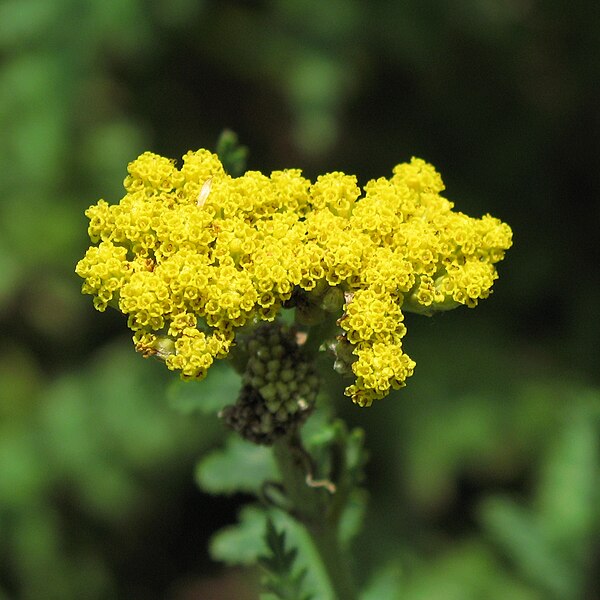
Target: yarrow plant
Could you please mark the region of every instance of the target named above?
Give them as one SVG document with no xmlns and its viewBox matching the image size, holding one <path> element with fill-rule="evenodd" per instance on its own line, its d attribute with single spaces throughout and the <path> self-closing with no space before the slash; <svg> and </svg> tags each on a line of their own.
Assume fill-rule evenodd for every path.
<svg viewBox="0 0 600 600">
<path fill-rule="evenodd" d="M 294 508 L 286 512 L 297 517 L 299 500 L 312 516 L 298 519 L 306 525 L 311 518 L 329 518 L 336 538 L 343 502 L 335 495 L 347 497 L 358 481 L 359 460 L 354 460 L 355 475 L 333 473 L 333 466 L 323 467 L 332 477 L 316 485 L 314 462 L 302 445 L 300 430 L 317 403 L 320 379 L 316 356 L 330 354 L 331 377 L 348 376 L 345 395 L 364 408 L 406 384 L 416 365 L 403 349 L 406 311 L 427 315 L 465 305 L 472 308 L 489 295 L 497 273 L 495 265 L 511 245 L 511 228 L 490 215 L 477 219 L 453 210 L 453 203 L 442 196 L 443 180 L 431 165 L 416 157 L 393 168 L 391 177 L 369 181 L 361 191 L 355 176 L 339 172 L 325 173 L 312 182 L 297 169 L 274 171 L 269 176 L 256 171 L 237 173 L 224 167 L 228 155 L 203 149 L 186 153 L 180 169 L 174 161 L 147 151 L 129 164 L 124 196 L 117 205 L 101 200 L 86 211 L 92 244 L 75 270 L 83 280 L 83 293 L 93 295 L 95 308 L 103 312 L 109 305 L 127 316 L 136 350 L 146 357 L 154 356 L 186 380 L 202 380 L 216 361 L 227 359 L 243 378 L 238 401 L 221 412 L 222 419 L 251 443 L 276 446 L 275 455 L 281 465 L 293 466 L 280 476 L 283 491 Z M 339 581 L 339 566 L 330 564 L 332 597 L 351 598 L 353 593 Z M 338 550 L 328 547 L 321 553 L 327 565 Z M 352 434 L 337 435 L 346 447 Z M 294 469 L 301 475 L 301 483 L 289 478 Z M 269 540 L 281 540 L 271 526 Z M 314 509 L 325 501 L 329 510 Z"/>
</svg>

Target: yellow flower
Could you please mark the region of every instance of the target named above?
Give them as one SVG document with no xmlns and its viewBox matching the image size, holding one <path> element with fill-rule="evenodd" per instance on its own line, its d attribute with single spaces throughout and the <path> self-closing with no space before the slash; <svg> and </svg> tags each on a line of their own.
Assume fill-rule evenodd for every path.
<svg viewBox="0 0 600 600">
<path fill-rule="evenodd" d="M 428 315 L 463 304 L 470 307 L 489 295 L 497 274 L 495 266 L 512 243 L 510 227 L 489 215 L 477 220 L 452 210 L 454 205 L 440 194 L 445 188 L 435 168 L 418 158 L 394 167 L 392 177 L 368 181 L 362 195 L 354 176 L 336 172 L 320 176 L 313 184 L 296 169 L 277 171 L 268 176 L 252 170 L 235 179 L 227 174 L 215 154 L 201 150 L 185 154 L 181 170 L 169 159 L 147 152 L 129 164 L 124 196 L 117 205 L 101 200 L 86 211 L 92 245 L 75 268 L 84 281 L 82 292 L 93 295 L 96 308 L 103 311 L 109 304 L 127 315 L 136 348 L 145 356 L 156 355 L 185 378 L 203 379 L 214 360 L 227 356 L 241 327 L 275 319 L 282 307 L 299 309 L 307 323 L 326 318 L 339 325 L 337 333 L 355 380 L 345 391 L 357 403 L 364 406 L 405 384 L 415 364 L 404 352 L 401 343 L 406 331 L 402 312 L 411 311 Z M 345 302 L 325 302 L 333 288 Z"/>
</svg>

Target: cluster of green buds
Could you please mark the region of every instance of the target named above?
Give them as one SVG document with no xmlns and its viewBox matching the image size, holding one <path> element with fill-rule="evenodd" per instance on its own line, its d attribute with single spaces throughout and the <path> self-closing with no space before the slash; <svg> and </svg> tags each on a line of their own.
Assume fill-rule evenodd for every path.
<svg viewBox="0 0 600 600">
<path fill-rule="evenodd" d="M 236 353 L 243 363 L 242 389 L 236 403 L 225 408 L 220 415 L 224 421 L 246 439 L 257 444 L 270 445 L 280 437 L 292 432 L 302 425 L 313 409 L 319 387 L 319 379 L 312 364 L 307 358 L 299 341 L 303 335 L 278 321 L 258 325 L 247 337 L 240 336 Z"/>
</svg>

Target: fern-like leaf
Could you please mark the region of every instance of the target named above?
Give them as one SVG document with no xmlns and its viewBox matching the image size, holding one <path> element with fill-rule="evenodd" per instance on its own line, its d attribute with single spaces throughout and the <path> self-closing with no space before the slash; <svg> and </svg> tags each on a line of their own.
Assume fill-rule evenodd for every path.
<svg viewBox="0 0 600 600">
<path fill-rule="evenodd" d="M 304 591 L 304 580 L 306 573 L 306 568 L 295 572 L 294 566 L 297 556 L 297 548 L 286 549 L 286 536 L 285 531 L 278 532 L 270 518 L 269 517 L 264 538 L 268 549 L 268 554 L 259 557 L 258 561 L 265 571 L 262 583 L 264 590 L 269 593 L 268 598 L 280 600 L 311 600 L 312 596 Z"/>
</svg>

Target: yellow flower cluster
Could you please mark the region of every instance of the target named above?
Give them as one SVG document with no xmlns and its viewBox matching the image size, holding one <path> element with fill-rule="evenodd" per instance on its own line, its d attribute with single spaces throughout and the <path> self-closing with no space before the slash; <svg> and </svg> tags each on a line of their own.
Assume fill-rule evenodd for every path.
<svg viewBox="0 0 600 600">
<path fill-rule="evenodd" d="M 347 343 L 352 344 L 355 381 L 345 391 L 357 404 L 366 405 L 404 384 L 415 364 L 402 350 L 403 310 L 428 314 L 460 305 L 475 306 L 479 299 L 487 297 L 497 275 L 494 265 L 511 245 L 511 228 L 488 215 L 478 220 L 452 210 L 453 204 L 439 194 L 445 188 L 435 169 L 418 158 L 395 167 L 391 178 L 368 181 L 362 196 L 355 177 L 336 172 L 321 176 L 313 183 L 294 170 L 275 171 L 268 177 L 252 170 L 237 178 L 227 175 L 216 155 L 201 149 L 184 155 L 181 170 L 169 159 L 147 152 L 129 164 L 124 196 L 116 206 L 101 200 L 86 211 L 92 245 L 75 270 L 84 279 L 83 292 L 94 296 L 94 306 L 101 311 L 111 304 L 127 316 L 137 350 L 146 355 L 159 355 L 170 369 L 181 371 L 182 377 L 202 379 L 215 358 L 227 357 L 238 329 L 251 322 L 273 320 L 285 302 L 288 307 L 294 296 L 322 293 L 323 288 L 339 287 L 347 298 L 341 314 L 336 315 Z"/>
</svg>

